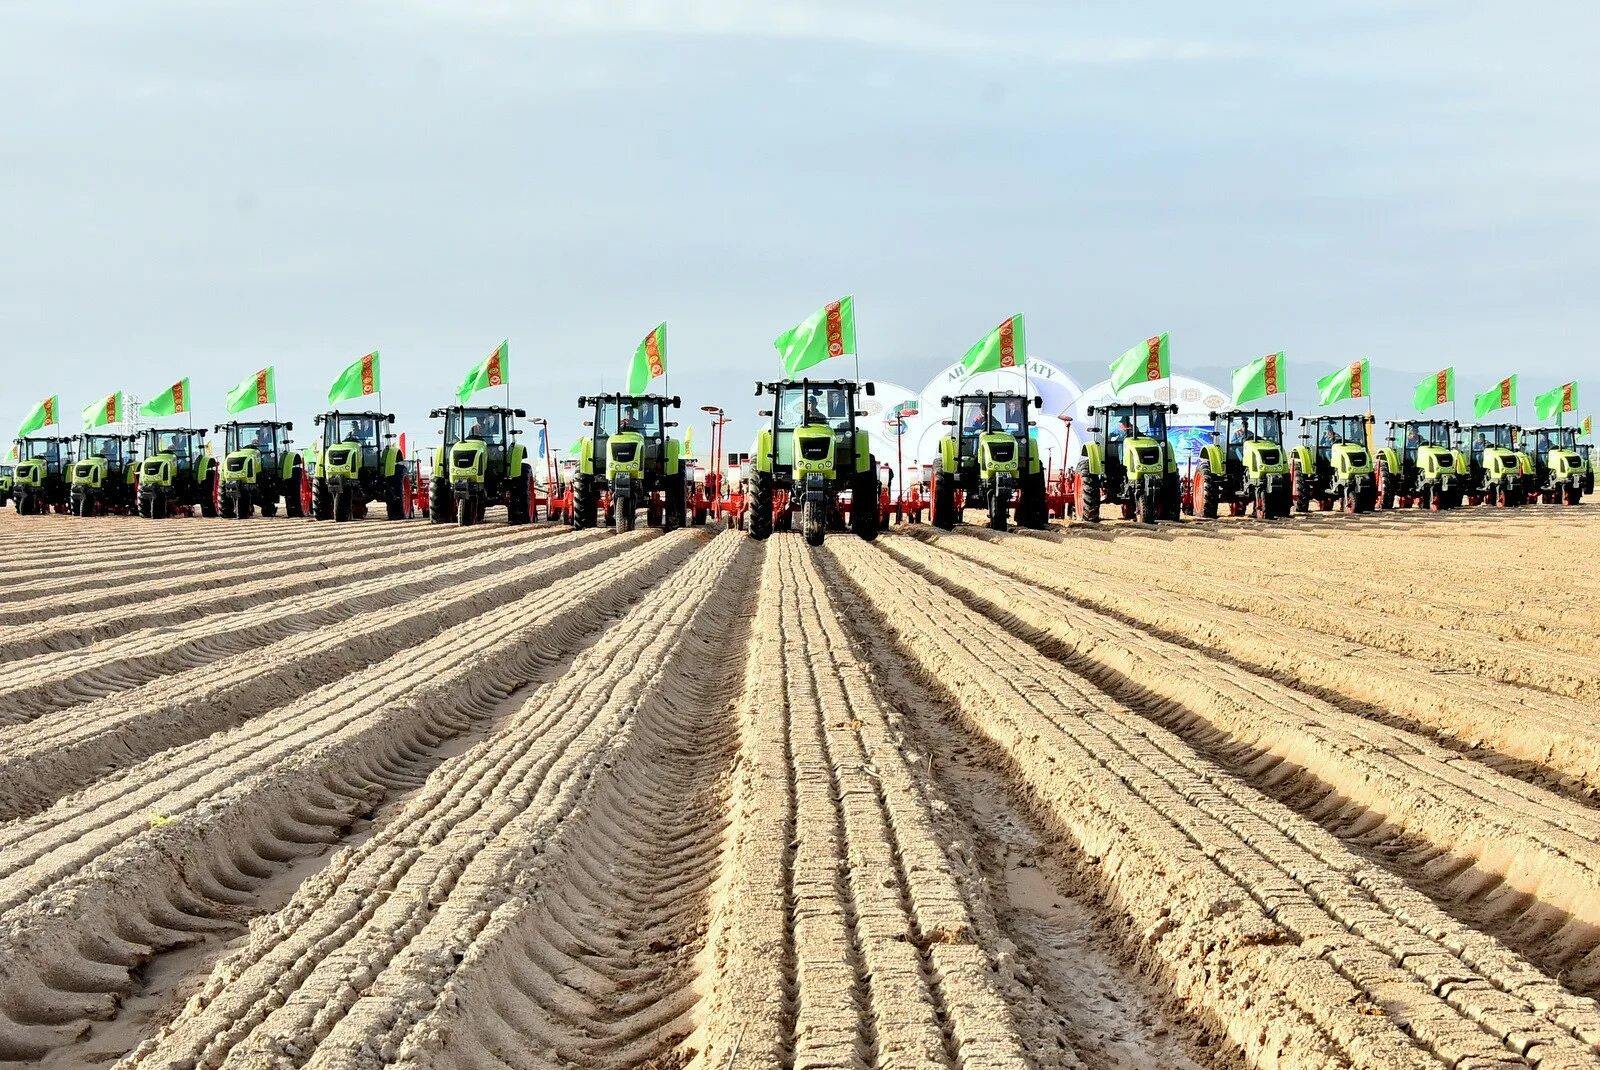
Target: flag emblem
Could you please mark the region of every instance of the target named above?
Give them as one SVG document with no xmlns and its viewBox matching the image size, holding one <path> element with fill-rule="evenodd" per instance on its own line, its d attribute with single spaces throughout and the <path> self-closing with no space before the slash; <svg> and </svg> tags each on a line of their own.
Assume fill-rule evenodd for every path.
<svg viewBox="0 0 1600 1070">
<path fill-rule="evenodd" d="M 375 379 L 374 370 L 375 354 L 369 354 L 362 357 L 361 368 L 361 380 L 363 396 L 375 393 Z"/>
<path fill-rule="evenodd" d="M 1161 336 L 1154 336 L 1147 339 L 1146 381 L 1156 381 L 1162 378 L 1160 354 Z"/>
<path fill-rule="evenodd" d="M 269 388 L 269 369 L 263 369 L 256 373 L 255 380 L 257 405 L 265 405 L 270 401 Z"/>
<path fill-rule="evenodd" d="M 1364 398 L 1363 361 L 1358 361 L 1351 364 L 1350 393 L 1350 398 Z"/>
<path fill-rule="evenodd" d="M 843 343 L 841 301 L 837 300 L 825 305 L 826 323 L 826 333 L 828 353 L 830 357 L 836 357 L 842 355 L 844 351 Z"/>
</svg>

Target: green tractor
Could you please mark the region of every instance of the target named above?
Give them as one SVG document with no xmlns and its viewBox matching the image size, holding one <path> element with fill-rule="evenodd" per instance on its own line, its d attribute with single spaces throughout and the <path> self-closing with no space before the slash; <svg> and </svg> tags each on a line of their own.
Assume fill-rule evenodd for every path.
<svg viewBox="0 0 1600 1070">
<path fill-rule="evenodd" d="M 10 501 L 13 493 L 15 468 L 12 464 L 0 464 L 0 508 Z"/>
<path fill-rule="evenodd" d="M 128 515 L 137 507 L 137 456 L 138 436 L 132 433 L 113 435 L 85 433 L 79 436 L 76 445 L 76 459 L 70 468 L 70 512 L 80 517 L 110 514 Z"/>
<path fill-rule="evenodd" d="M 218 469 L 205 444 L 206 430 L 189 428 L 149 428 L 142 433 L 141 447 L 142 459 L 138 465 L 138 512 L 144 518 L 161 519 L 176 515 L 192 515 L 193 507 L 198 506 L 203 517 L 217 516 Z"/>
<path fill-rule="evenodd" d="M 755 440 L 746 497 L 746 528 L 755 539 L 765 539 L 775 530 L 792 530 L 794 512 L 799 511 L 804 536 L 809 545 L 822 545 L 827 529 L 850 530 L 864 539 L 875 539 L 881 528 L 881 486 L 867 431 L 855 422 L 866 413 L 856 407 L 858 392 L 873 397 L 876 386 L 871 382 L 803 379 L 756 383 L 755 395 L 772 394 L 774 407 L 758 414 L 771 419 L 771 426 L 762 429 Z"/>
<path fill-rule="evenodd" d="M 1048 527 L 1045 474 L 1027 399 L 1015 392 L 984 392 L 941 398 L 941 405 L 951 407 L 953 416 L 944 422 L 956 430 L 940 439 L 940 459 L 934 474 L 931 523 L 949 531 L 960 517 L 959 500 L 965 508 L 982 508 L 987 514 L 990 529 L 1006 531 L 1013 501 L 1017 526 L 1041 530 Z M 1042 398 L 1034 397 L 1034 407 L 1042 407 Z"/>
<path fill-rule="evenodd" d="M 1460 506 L 1465 498 L 1469 467 L 1467 458 L 1453 447 L 1453 437 L 1460 424 L 1446 420 L 1406 420 L 1389 422 L 1389 444 L 1377 449 L 1379 500 L 1383 509 L 1416 505 L 1433 510 L 1443 510 Z"/>
<path fill-rule="evenodd" d="M 1370 418 L 1364 415 L 1304 417 L 1300 421 L 1300 444 L 1292 449 L 1290 461 L 1291 495 L 1296 512 L 1307 513 L 1314 501 L 1323 512 L 1332 511 L 1336 502 L 1344 512 L 1361 513 L 1374 511 L 1378 503 L 1378 488 L 1373 457 L 1369 445 Z"/>
<path fill-rule="evenodd" d="M 581 441 L 573 485 L 573 529 L 594 528 L 602 512 L 607 526 L 630 532 L 636 527 L 639 506 L 646 507 L 646 524 L 673 531 L 686 523 L 687 485 L 681 442 L 666 433 L 677 424 L 666 419 L 668 409 L 681 407 L 680 396 L 606 394 L 578 398 L 579 408 L 594 408 L 590 435 Z"/>
<path fill-rule="evenodd" d="M 1594 491 L 1595 469 L 1595 462 L 1593 454 L 1593 445 L 1589 443 L 1577 443 L 1575 449 L 1584 464 L 1583 493 L 1592 495 Z M 1 503 L 4 498 L 0 498 Z"/>
<path fill-rule="evenodd" d="M 1234 516 L 1251 507 L 1257 519 L 1287 518 L 1293 509 L 1289 451 L 1284 446 L 1283 423 L 1294 415 L 1285 411 L 1237 409 L 1210 413 L 1213 424 L 1213 442 L 1202 447 L 1193 487 L 1194 513 L 1206 519 L 1216 519 L 1221 504 L 1226 503 Z"/>
<path fill-rule="evenodd" d="M 487 506 L 504 505 L 509 524 L 518 525 L 530 522 L 532 502 L 532 477 L 524 446 L 515 439 L 522 434 L 513 421 L 525 417 L 525 410 L 497 406 L 467 407 L 456 405 L 432 410 L 430 418 L 443 419 L 443 445 L 437 453 L 429 488 L 428 512 L 432 523 L 456 522 L 464 527 L 483 521 Z"/>
<path fill-rule="evenodd" d="M 388 520 L 406 519 L 412 503 L 408 469 L 395 442 L 394 415 L 375 412 L 341 412 L 336 410 L 316 416 L 315 423 L 322 427 L 322 439 L 315 467 L 312 510 L 314 520 L 342 522 L 366 517 L 369 502 L 383 501 Z"/>
<path fill-rule="evenodd" d="M 281 502 L 288 518 L 303 517 L 303 488 L 308 477 L 305 457 L 291 447 L 292 422 L 266 421 L 233 421 L 213 428 L 224 435 L 224 455 L 220 476 L 220 513 L 225 518 L 249 519 L 258 507 L 262 516 L 276 516 Z"/>
<path fill-rule="evenodd" d="M 1523 429 L 1519 440 L 1520 448 L 1530 457 L 1532 470 L 1525 483 L 1528 500 L 1541 500 L 1548 504 L 1576 505 L 1580 503 L 1586 487 L 1587 466 L 1577 447 L 1577 428 L 1553 427 L 1555 428 Z"/>
<path fill-rule="evenodd" d="M 1518 450 L 1516 445 L 1520 428 L 1510 424 L 1478 424 L 1457 428 L 1456 449 L 1467 457 L 1468 469 L 1465 485 L 1466 500 L 1472 505 L 1485 503 L 1501 507 L 1522 505 L 1527 501 L 1526 484 L 1533 471 L 1533 460 Z"/>
<path fill-rule="evenodd" d="M 1075 515 L 1083 521 L 1098 523 L 1102 504 L 1119 504 L 1124 519 L 1136 519 L 1142 523 L 1181 519 L 1182 493 L 1175 452 L 1168 438 L 1167 416 L 1178 412 L 1177 405 L 1153 403 L 1119 403 L 1087 407 L 1088 417 L 1102 419 L 1087 429 L 1090 434 L 1076 469 Z"/>
<path fill-rule="evenodd" d="M 69 489 L 68 478 L 72 462 L 74 440 L 66 437 L 39 436 L 15 439 L 18 460 L 14 468 L 12 490 L 18 515 L 36 515 L 46 513 L 52 508 L 59 512 L 66 512 L 69 504 Z"/>
</svg>

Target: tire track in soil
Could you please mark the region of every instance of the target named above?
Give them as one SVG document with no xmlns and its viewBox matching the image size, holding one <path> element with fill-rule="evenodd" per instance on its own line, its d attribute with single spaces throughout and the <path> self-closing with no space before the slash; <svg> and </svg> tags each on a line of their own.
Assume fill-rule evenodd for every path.
<svg viewBox="0 0 1600 1070">
<path fill-rule="evenodd" d="M 37 518 L 20 518 L 8 511 L 0 511 L 0 565 L 10 570 L 22 569 L 52 576 L 56 571 L 93 565 L 109 549 L 134 547 L 158 550 L 170 547 L 220 547 L 227 544 L 231 536 L 220 526 L 207 524 L 165 526 L 142 524 L 129 518 L 106 518 L 87 521 L 66 517 L 37 524 Z M 286 524 L 274 533 L 292 538 L 298 531 Z"/>
<path fill-rule="evenodd" d="M 467 582 L 491 570 L 511 567 L 521 560 L 555 555 L 585 539 L 590 533 L 569 533 L 446 550 L 442 562 L 417 557 L 415 566 L 325 585 L 312 591 L 280 599 L 269 599 L 235 612 L 209 615 L 169 626 L 134 630 L 79 648 L 0 663 L 0 726 L 23 724 L 52 711 L 90 703 L 109 695 L 128 699 L 139 686 L 253 651 L 269 657 L 268 647 L 281 639 L 357 617 L 357 629 L 370 630 L 363 616 L 452 582 Z M 0 727 L 0 741 L 8 734 Z"/>
<path fill-rule="evenodd" d="M 840 539 L 834 555 L 908 653 L 958 699 L 968 725 L 1001 746 L 1045 812 L 1093 863 L 1108 902 L 1117 904 L 1131 952 L 1245 1058 L 1257 1064 L 1411 1067 L 1532 1065 L 1541 1067 L 1600 1066 L 1600 1007 L 1565 990 L 1492 939 L 1456 923 L 1402 882 L 1356 856 L 1321 828 L 1219 771 L 1172 734 L 1131 712 L 876 548 Z"/>
<path fill-rule="evenodd" d="M 1186 646 L 1202 646 L 1208 655 L 1259 676 L 1278 681 L 1354 714 L 1455 746 L 1467 756 L 1482 759 L 1486 751 L 1507 760 L 1481 761 L 1495 770 L 1573 795 L 1600 792 L 1600 734 L 1587 703 L 1459 673 L 1439 672 L 1402 655 L 1283 624 L 1268 624 L 1247 613 L 1187 601 L 1166 593 L 1148 594 L 1141 587 L 1107 580 L 1107 575 L 1064 562 L 1052 552 L 1050 543 L 1034 539 L 1006 537 L 996 540 L 920 535 L 916 536 L 985 566 L 1050 589 L 1080 605 Z"/>
<path fill-rule="evenodd" d="M 768 541 L 740 715 L 740 761 L 733 794 L 733 824 L 711 929 L 706 994 L 693 1067 L 739 1068 L 894 1065 L 1016 1067 L 1026 1065 L 1022 1047 L 986 953 L 974 940 L 973 917 L 936 836 L 926 800 L 889 730 L 886 715 L 872 694 L 866 669 L 852 656 L 812 557 L 798 538 L 782 537 Z"/>
<path fill-rule="evenodd" d="M 162 753 L 33 817 L 0 827 L 0 1057 L 31 1058 L 82 1036 L 89 1021 L 110 1017 L 133 983 L 131 971 L 208 930 L 227 928 L 252 913 L 253 892 L 296 855 L 317 851 L 399 789 L 418 786 L 424 772 L 438 762 L 440 744 L 485 723 L 507 699 L 558 674 L 572 652 L 608 625 L 699 546 L 702 538 L 688 531 L 655 539 L 478 620 L 470 631 L 449 630 L 404 654 L 299 699 L 270 719 Z"/>
<path fill-rule="evenodd" d="M 182 590 L 188 584 L 177 584 L 177 593 L 146 597 L 152 590 L 122 591 L 108 595 L 104 606 L 69 613 L 54 609 L 13 610 L 12 616 L 20 622 L 0 625 L 0 660 L 9 661 L 46 652 L 74 649 L 138 627 L 166 626 L 203 615 L 250 608 L 267 598 L 288 596 L 324 587 L 331 576 L 374 577 L 425 563 L 432 557 L 459 544 L 467 547 L 529 538 L 524 533 L 470 529 L 464 537 L 407 541 L 405 551 L 388 552 L 355 545 L 270 569 L 257 570 L 248 565 L 198 575 L 192 591 Z M 173 586 L 157 584 L 154 592 L 172 591 Z"/>
<path fill-rule="evenodd" d="M 694 924 L 718 856 L 722 808 L 713 803 L 730 758 L 731 715 L 715 716 L 716 693 L 726 707 L 736 690 L 738 661 L 726 655 L 742 642 L 741 591 L 758 552 L 751 542 L 726 535 L 689 560 L 576 659 L 562 678 L 528 698 L 491 736 L 434 772 L 421 791 L 364 843 L 343 851 L 239 952 L 221 964 L 179 1020 L 140 1047 L 130 1067 L 366 1065 L 459 1054 L 478 1066 L 494 1065 L 485 1046 L 503 1033 L 512 1052 L 531 1047 L 510 1024 L 600 990 L 589 1036 L 566 1037 L 559 1019 L 539 1042 L 573 1041 L 606 1052 L 601 1032 L 617 1037 L 640 1025 L 642 1047 L 673 1046 L 670 1008 L 693 998 Z M 601 984 L 597 961 L 540 973 L 551 947 L 606 943 L 613 933 L 626 947 L 632 983 Z M 696 787 L 710 806 L 685 807 L 684 787 Z M 584 905 L 596 912 L 575 925 L 572 910 Z M 368 979 L 359 991 L 346 982 L 353 971 Z"/>
<path fill-rule="evenodd" d="M 341 605 L 346 610 L 319 622 L 297 621 L 287 638 L 217 661 L 167 675 L 127 691 L 0 732 L 0 821 L 34 814 L 70 792 L 161 751 L 249 721 L 436 635 L 589 567 L 644 539 L 644 534 L 609 537 L 580 532 L 571 543 L 562 538 L 494 551 L 466 561 L 470 569 L 439 567 L 417 592 L 415 583 Z"/>
<path fill-rule="evenodd" d="M 871 666 L 874 690 L 891 712 L 892 735 L 930 803 L 937 837 L 946 847 L 956 881 L 968 892 L 978 944 L 988 950 L 1033 1068 L 1084 1066 L 1092 1070 L 1193 1070 L 1232 1067 L 1236 1062 L 1208 1049 L 1207 1037 L 1123 955 L 1080 853 L 1030 810 L 1030 801 L 1015 792 L 1016 778 L 1003 754 L 962 727 L 958 705 L 937 681 L 918 670 L 878 625 L 878 615 L 833 562 L 820 562 L 856 657 Z"/>
<path fill-rule="evenodd" d="M 1485 927 L 1581 994 L 1593 995 L 1600 977 L 1600 814 L 1507 779 L 1389 727 L 1376 725 L 1115 620 L 1085 610 L 1071 601 L 934 548 L 893 539 L 887 551 L 980 612 L 1207 754 L 1220 766 L 1359 845 L 1465 922 Z"/>
</svg>

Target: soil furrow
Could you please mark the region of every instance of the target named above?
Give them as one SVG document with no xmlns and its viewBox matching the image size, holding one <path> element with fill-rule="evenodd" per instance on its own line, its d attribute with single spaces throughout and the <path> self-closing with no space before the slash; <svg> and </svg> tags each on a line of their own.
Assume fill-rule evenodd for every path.
<svg viewBox="0 0 1600 1070">
<path fill-rule="evenodd" d="M 700 536 L 688 532 L 654 540 L 476 621 L 471 628 L 448 630 L 411 651 L 306 696 L 276 716 L 161 754 L 32 818 L 0 829 L 0 1051 L 13 1056 L 39 1052 L 81 1034 L 86 1020 L 111 1014 L 135 967 L 163 949 L 181 945 L 217 917 L 248 911 L 253 884 L 271 874 L 274 861 L 325 840 L 399 787 L 414 786 L 443 740 L 467 731 L 520 688 L 548 678 L 574 649 L 634 603 L 654 582 L 692 554 Z"/>
<path fill-rule="evenodd" d="M 127 691 L 0 732 L 0 820 L 33 814 L 71 791 L 158 752 L 249 721 L 452 628 L 592 566 L 643 535 L 609 538 L 580 535 L 575 542 L 552 540 L 479 556 L 470 570 L 440 568 L 419 594 L 412 583 L 405 586 L 411 597 L 393 607 L 395 590 L 376 598 L 351 601 L 345 608 L 360 615 L 350 622 L 305 633 L 293 628 L 289 637 L 215 662 L 172 674 Z"/>
<path fill-rule="evenodd" d="M 1177 738 L 1124 708 L 882 552 L 843 539 L 832 553 L 885 616 L 884 624 L 930 674 L 955 695 L 972 727 L 1001 745 L 1045 807 L 1097 865 L 1110 899 L 1127 914 L 1127 938 L 1153 967 L 1251 1061 L 1320 1065 L 1340 1061 L 1352 1066 L 1595 1065 L 1600 1011 L 1501 948 L 1476 962 L 1459 947 L 1493 943 L 1456 923 L 1396 879 L 1352 854 L 1324 830 L 1242 784 L 1196 773 L 1207 764 Z M 1283 848 L 1283 859 L 1261 845 Z"/>
</svg>

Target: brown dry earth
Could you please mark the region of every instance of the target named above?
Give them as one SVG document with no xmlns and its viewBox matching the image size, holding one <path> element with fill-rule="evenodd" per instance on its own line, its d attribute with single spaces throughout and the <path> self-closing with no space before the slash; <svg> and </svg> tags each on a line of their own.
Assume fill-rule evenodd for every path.
<svg viewBox="0 0 1600 1070">
<path fill-rule="evenodd" d="M 737 532 L 570 532 L 557 528 L 354 523 L 0 519 L 0 1066 L 166 1068 L 865 1068 L 1600 1067 L 1600 668 L 1600 590 L 1596 510 L 1539 508 L 1167 525 L 1058 526 L 1042 534 L 901 528 L 870 544 L 839 533 L 818 551 L 782 534 L 762 545 Z"/>
</svg>

